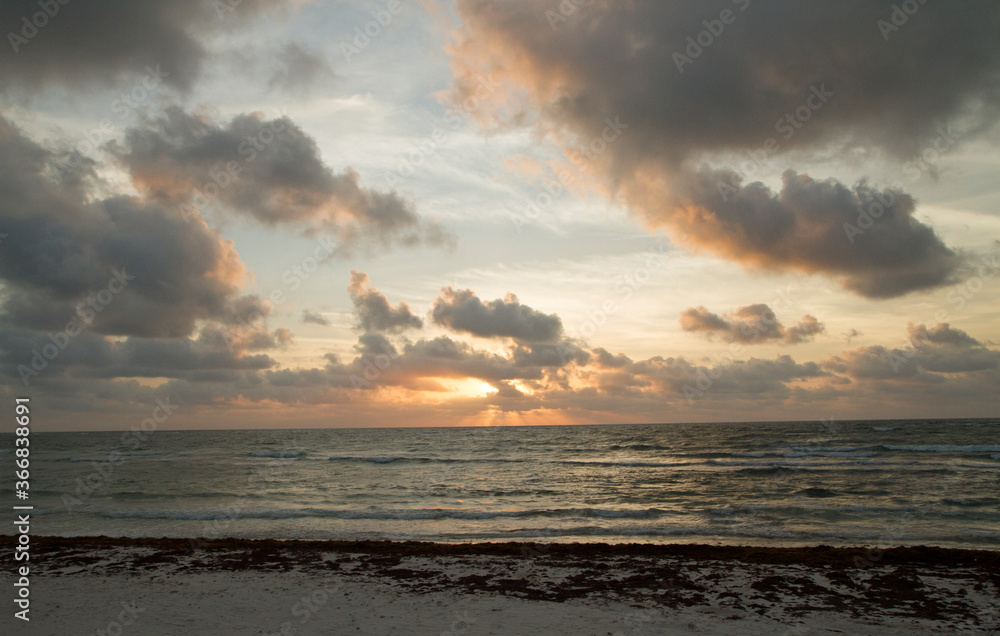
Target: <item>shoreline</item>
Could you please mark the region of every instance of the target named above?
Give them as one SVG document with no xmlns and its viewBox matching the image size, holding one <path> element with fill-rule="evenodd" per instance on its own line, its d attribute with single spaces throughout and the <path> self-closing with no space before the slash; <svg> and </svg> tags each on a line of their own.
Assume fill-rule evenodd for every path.
<svg viewBox="0 0 1000 636">
<path fill-rule="evenodd" d="M 33 535 L 32 552 L 48 553 L 65 546 L 99 548 L 116 547 L 153 548 L 172 552 L 199 549 L 293 550 L 310 552 L 359 553 L 416 557 L 481 555 L 503 557 L 518 556 L 529 550 L 572 558 L 600 556 L 706 559 L 757 564 L 845 567 L 864 567 L 877 564 L 886 565 L 914 564 L 929 565 L 977 565 L 1000 571 L 1000 550 L 915 546 L 876 547 L 867 545 L 849 546 L 834 546 L 822 544 L 803 546 L 769 546 L 691 543 L 524 542 L 520 541 L 485 542 L 438 542 L 420 541 L 269 539 L 229 537 L 213 538 L 81 536 Z M 0 534 L 0 542 L 14 541 L 17 536 Z"/>
<path fill-rule="evenodd" d="M 211 633 L 334 633 L 495 634 L 528 632 L 578 634 L 703 633 L 726 634 L 753 630 L 784 635 L 850 632 L 854 634 L 993 633 L 1000 624 L 1000 551 L 904 546 L 872 552 L 866 547 L 765 547 L 694 544 L 453 543 L 244 539 L 66 537 L 32 536 L 31 550 L 33 605 L 42 610 L 34 617 L 54 634 L 80 620 L 101 630 L 107 608 L 122 603 L 137 603 L 143 633 L 203 632 L 207 622 L 226 620 Z M 13 557 L 3 556 L 5 571 L 13 569 Z"/>
</svg>

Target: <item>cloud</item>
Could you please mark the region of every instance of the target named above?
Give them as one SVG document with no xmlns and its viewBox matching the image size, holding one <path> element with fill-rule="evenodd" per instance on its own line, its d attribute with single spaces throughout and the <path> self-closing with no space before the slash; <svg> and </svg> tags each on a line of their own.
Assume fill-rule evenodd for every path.
<svg viewBox="0 0 1000 636">
<path fill-rule="evenodd" d="M 362 417 L 391 423 L 403 398 L 414 413 L 433 403 L 438 417 L 474 417 L 500 410 L 528 414 L 572 414 L 593 421 L 679 421 L 730 416 L 736 408 L 803 418 L 820 407 L 836 413 L 869 413 L 855 409 L 882 406 L 884 415 L 917 414 L 949 400 L 959 400 L 975 414 L 1000 404 L 1000 353 L 950 325 L 910 327 L 911 345 L 902 348 L 862 347 L 819 362 L 794 360 L 791 356 L 740 359 L 731 353 L 705 360 L 658 356 L 638 360 L 602 349 L 558 351 L 567 343 L 531 345 L 511 343 L 503 351 L 484 351 L 446 336 L 394 343 L 385 333 L 362 333 L 349 360 L 328 352 L 321 367 L 282 369 L 267 355 L 250 353 L 255 346 L 278 347 L 286 334 L 261 327 L 238 338 L 219 326 L 204 328 L 198 338 L 164 339 L 132 337 L 122 341 L 85 332 L 71 343 L 36 382 L 52 390 L 55 405 L 77 412 L 83 408 L 113 409 L 169 396 L 190 410 L 209 405 L 217 415 L 219 405 L 255 403 L 300 408 L 336 404 L 343 422 Z M 17 375 L 14 366 L 48 342 L 43 333 L 0 328 L 0 371 L 9 376 Z M 471 378 L 491 384 L 497 391 L 478 396 L 453 396 L 447 381 Z M 139 377 L 171 378 L 154 389 L 127 380 Z"/>
<path fill-rule="evenodd" d="M 753 268 L 802 271 L 832 276 L 856 294 L 883 299 L 949 283 L 961 261 L 930 228 L 914 219 L 914 201 L 903 192 L 894 191 L 895 201 L 861 236 L 847 236 L 843 224 L 859 222 L 859 205 L 870 207 L 879 190 L 863 182 L 851 187 L 834 179 L 815 180 L 792 168 L 797 163 L 860 152 L 900 164 L 929 146 L 944 126 L 960 141 L 996 125 L 1000 103 L 994 98 L 1000 85 L 1000 5 L 976 1 L 957 8 L 926 4 L 888 42 L 876 24 L 893 12 L 893 3 L 861 0 L 838 4 L 754 2 L 592 2 L 555 27 L 544 18 L 547 9 L 559 13 L 559 2 L 459 0 L 456 6 L 461 23 L 452 50 L 454 102 L 470 98 L 476 78 L 488 74 L 502 87 L 475 114 L 489 128 L 530 126 L 556 142 L 612 196 L 627 204 L 652 229 L 667 229 L 675 239 Z M 780 193 L 744 180 L 735 168 L 744 164 L 786 175 Z M 734 19 L 707 47 L 690 44 L 724 8 Z M 723 198 L 719 184 L 732 188 Z M 692 58 L 679 64 L 677 55 Z"/>
<path fill-rule="evenodd" d="M 726 342 L 759 343 L 770 341 L 780 341 L 786 344 L 796 344 L 811 340 L 817 335 L 825 331 L 824 325 L 811 315 L 804 316 L 798 324 L 785 329 L 767 304 L 754 304 L 738 308 L 725 318 L 709 311 L 704 307 L 690 308 L 681 311 L 680 324 L 685 331 L 705 334 L 710 337 L 717 336 Z"/>
<path fill-rule="evenodd" d="M 95 85 L 110 85 L 125 77 L 144 74 L 147 66 L 161 68 L 168 83 L 182 90 L 190 90 L 200 75 L 211 51 L 208 41 L 214 34 L 242 27 L 269 11 L 276 12 L 296 3 L 277 0 L 243 0 L 239 3 L 211 2 L 203 0 L 150 0 L 142 2 L 115 0 L 82 3 L 72 2 L 49 5 L 56 13 L 44 20 L 34 18 L 43 9 L 36 0 L 9 0 L 0 16 L 0 30 L 8 41 L 0 54 L 0 91 L 16 87 L 32 91 L 51 85 L 62 85 L 74 88 L 89 88 Z"/>
<path fill-rule="evenodd" d="M 321 79 L 332 79 L 334 75 L 327 62 L 320 53 L 305 48 L 293 42 L 286 45 L 281 50 L 276 57 L 279 67 L 273 74 L 268 82 L 268 87 L 270 91 L 291 92 L 304 92 L 315 82 Z"/>
<path fill-rule="evenodd" d="M 952 374 L 975 374 L 979 372 L 995 372 L 1000 366 L 1000 351 L 988 348 L 962 330 L 955 329 L 945 322 L 932 327 L 924 325 L 908 325 L 909 345 L 904 348 L 889 348 L 882 346 L 862 347 L 832 358 L 823 363 L 825 368 L 859 379 L 897 381 L 905 379 L 934 384 L 946 382 Z"/>
<path fill-rule="evenodd" d="M 385 295 L 370 286 L 370 280 L 367 274 L 352 270 L 348 291 L 354 304 L 359 326 L 364 332 L 379 333 L 395 333 L 410 329 L 420 329 L 423 325 L 423 321 L 412 313 L 409 306 L 404 301 L 393 307 L 389 302 Z"/>
<path fill-rule="evenodd" d="M 503 299 L 498 299 L 483 303 L 471 289 L 459 290 L 449 287 L 441 290 L 431 309 L 431 316 L 434 323 L 452 330 L 486 338 L 511 338 L 520 343 L 554 343 L 562 337 L 563 329 L 561 319 L 555 314 L 545 314 L 520 303 L 515 295 L 509 294 Z"/>
<path fill-rule="evenodd" d="M 915 202 L 907 193 L 875 189 L 863 181 L 851 189 L 832 179 L 820 181 L 786 170 L 781 191 L 776 194 L 760 182 L 744 185 L 740 177 L 731 171 L 704 169 L 678 180 L 668 197 L 655 201 L 643 199 L 642 207 L 651 225 L 670 224 L 686 232 L 682 242 L 752 267 L 825 273 L 839 279 L 843 287 L 868 298 L 888 298 L 953 282 L 963 260 L 945 245 L 931 228 L 914 219 Z M 865 231 L 845 232 L 845 224 L 857 228 L 859 210 L 876 210 L 881 218 Z M 649 195 L 662 196 L 657 190 Z"/>
<path fill-rule="evenodd" d="M 328 326 L 332 324 L 331 321 L 320 313 L 311 311 L 307 309 L 303 309 L 302 320 L 305 323 L 309 323 L 324 326 Z"/>
<path fill-rule="evenodd" d="M 1000 352 L 986 347 L 978 340 L 961 330 L 952 328 L 948 323 L 941 323 L 929 328 L 924 325 L 909 325 L 908 332 L 913 349 L 909 353 L 915 365 L 927 371 L 938 373 L 961 373 L 997 369 L 1000 365 Z"/>
<path fill-rule="evenodd" d="M 951 346 L 961 348 L 980 346 L 982 343 L 962 330 L 954 329 L 947 323 L 940 323 L 930 328 L 925 325 L 908 325 L 908 331 L 911 342 L 916 346 Z"/>
<path fill-rule="evenodd" d="M 109 144 L 113 153 L 128 169 L 136 186 L 151 198 L 200 209 L 219 204 L 233 213 L 248 214 L 267 226 L 288 225 L 308 233 L 331 232 L 340 242 L 339 252 L 349 253 L 354 247 L 387 247 L 393 244 L 451 246 L 455 239 L 440 225 L 422 220 L 408 202 L 395 193 L 361 187 L 359 174 L 350 169 L 336 174 L 323 162 L 317 144 L 288 117 L 266 120 L 260 113 L 242 114 L 221 125 L 171 106 L 163 117 L 127 131 L 124 142 Z"/>
<path fill-rule="evenodd" d="M 240 372 L 265 370 L 275 366 L 277 361 L 265 354 L 248 354 L 241 344 L 258 349 L 275 344 L 274 338 L 286 337 L 287 333 L 266 334 L 270 342 L 239 343 L 234 347 L 227 346 L 227 342 L 213 334 L 197 338 L 154 338 L 130 337 L 120 341 L 85 331 L 68 340 L 57 356 L 47 360 L 42 353 L 45 347 L 52 345 L 53 340 L 46 334 L 20 329 L 1 329 L 0 334 L 0 371 L 20 384 L 22 378 L 26 378 L 33 384 L 60 382 L 73 379 L 154 377 L 185 378 L 195 381 L 211 377 L 233 380 Z M 39 369 L 43 360 L 46 365 Z"/>
<path fill-rule="evenodd" d="M 186 220 L 175 206 L 128 196 L 94 197 L 85 178 L 68 177 L 56 166 L 59 157 L 27 138 L 19 128 L 0 118 L 0 223 L 9 236 L 0 254 L 0 278 L 5 282 L 0 319 L 9 328 L 64 330 L 70 320 L 99 334 L 123 336 L 176 337 L 191 335 L 199 321 L 216 321 L 234 326 L 254 312 L 266 316 L 269 310 L 257 296 L 240 294 L 247 272 L 232 244 L 199 219 Z"/>
</svg>

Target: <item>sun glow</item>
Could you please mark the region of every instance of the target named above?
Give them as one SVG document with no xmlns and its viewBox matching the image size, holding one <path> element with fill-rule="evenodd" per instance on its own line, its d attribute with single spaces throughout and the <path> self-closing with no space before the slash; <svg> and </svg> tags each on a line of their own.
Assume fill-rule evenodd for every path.
<svg viewBox="0 0 1000 636">
<path fill-rule="evenodd" d="M 444 383 L 451 388 L 453 393 L 457 397 L 473 397 L 477 398 L 484 397 L 492 393 L 496 393 L 497 389 L 485 382 L 474 378 L 467 378 L 459 380 L 450 380 Z"/>
</svg>

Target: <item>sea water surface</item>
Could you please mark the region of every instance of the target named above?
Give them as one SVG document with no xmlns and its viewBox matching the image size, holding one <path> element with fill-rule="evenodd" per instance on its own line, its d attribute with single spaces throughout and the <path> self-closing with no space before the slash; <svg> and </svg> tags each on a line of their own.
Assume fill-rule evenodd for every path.
<svg viewBox="0 0 1000 636">
<path fill-rule="evenodd" d="M 453 542 L 518 540 L 524 541 L 683 542 L 778 545 L 928 545 L 997 549 L 1000 545 L 1000 420 L 942 421 L 755 423 L 663 425 L 207 431 L 152 431 L 141 444 L 119 433 L 34 433 L 31 438 L 31 503 L 34 534 L 75 535 L 423 540 Z M 0 471 L 13 475 L 13 435 L 0 435 Z M 12 477 L 0 483 L 0 497 L 15 501 Z"/>
</svg>

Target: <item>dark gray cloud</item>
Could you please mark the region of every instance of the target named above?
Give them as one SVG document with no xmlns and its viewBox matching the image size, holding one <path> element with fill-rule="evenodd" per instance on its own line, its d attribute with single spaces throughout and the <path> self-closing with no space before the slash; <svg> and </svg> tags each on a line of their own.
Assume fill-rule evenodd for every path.
<svg viewBox="0 0 1000 636">
<path fill-rule="evenodd" d="M 941 323 L 929 328 L 924 324 L 908 326 L 909 337 L 914 346 L 952 346 L 962 348 L 981 346 L 983 343 L 961 330 L 952 328 L 949 323 Z"/>
<path fill-rule="evenodd" d="M 7 236 L 0 254 L 0 278 L 5 282 L 0 318 L 7 327 L 64 330 L 70 320 L 97 333 L 123 336 L 174 337 L 191 335 L 200 320 L 238 324 L 253 310 L 265 316 L 269 310 L 258 297 L 240 294 L 246 271 L 233 246 L 200 220 L 187 221 L 176 207 L 127 196 L 94 198 L 83 180 L 60 178 L 55 166 L 58 157 L 26 137 L 17 127 L 0 118 L 0 224 Z"/>
<path fill-rule="evenodd" d="M 293 42 L 284 46 L 276 56 L 276 61 L 279 67 L 271 77 L 268 83 L 268 87 L 271 91 L 290 92 L 305 92 L 316 82 L 323 79 L 331 79 L 335 76 L 321 53 L 311 50 Z"/>
<path fill-rule="evenodd" d="M 859 379 L 870 380 L 900 380 L 907 379 L 924 383 L 935 384 L 953 381 L 952 374 L 976 374 L 980 372 L 991 373 L 995 378 L 1000 367 L 1000 351 L 989 348 L 962 330 L 952 328 L 949 324 L 943 323 L 930 327 L 923 325 L 910 325 L 908 329 L 909 346 L 901 348 L 889 348 L 882 346 L 862 347 L 824 361 L 824 368 Z"/>
<path fill-rule="evenodd" d="M 588 381 L 600 391 L 621 397 L 628 396 L 645 400 L 655 395 L 672 402 L 681 402 L 689 405 L 706 396 L 716 400 L 735 399 L 744 400 L 755 398 L 763 402 L 769 399 L 790 396 L 794 382 L 827 376 L 831 373 L 814 362 L 799 363 L 784 354 L 772 360 L 753 358 L 742 360 L 732 356 L 700 364 L 681 358 L 656 356 L 645 360 L 634 361 L 622 354 L 614 356 L 605 350 L 599 349 L 594 352 L 597 365 L 584 370 L 584 374 L 589 373 Z"/>
<path fill-rule="evenodd" d="M 231 348 L 232 341 L 213 338 L 153 338 L 131 337 L 118 341 L 86 331 L 66 339 L 23 329 L 0 329 L 0 373 L 9 378 L 10 384 L 51 385 L 65 380 L 152 377 L 185 378 L 195 381 L 210 376 L 232 379 L 236 372 L 267 370 L 277 364 L 267 353 L 249 354 L 244 347 L 261 348 L 262 342 L 245 342 Z M 287 333 L 270 334 L 269 344 L 273 345 L 275 336 L 280 339 Z M 56 356 L 45 348 L 54 345 L 61 346 Z"/>
<path fill-rule="evenodd" d="M 370 286 L 370 280 L 367 274 L 352 270 L 348 291 L 354 304 L 359 326 L 364 332 L 379 333 L 397 333 L 409 329 L 420 329 L 423 325 L 423 320 L 413 314 L 407 304 L 402 302 L 395 307 L 391 305 L 385 295 Z"/>
<path fill-rule="evenodd" d="M 993 125 L 1000 106 L 992 99 L 1000 85 L 1000 42 L 994 37 L 1000 25 L 1000 7 L 988 0 L 975 0 L 958 5 L 924 4 L 900 31 L 885 39 L 877 23 L 893 14 L 893 0 L 851 0 L 830 5 L 773 1 L 685 0 L 669 3 L 596 1 L 554 31 L 543 17 L 546 10 L 558 9 L 558 1 L 515 0 L 499 4 L 486 0 L 460 0 L 456 5 L 463 25 L 456 51 L 455 67 L 470 73 L 492 64 L 531 91 L 527 97 L 540 115 L 570 126 L 587 141 L 602 131 L 606 117 L 619 117 L 629 131 L 612 145 L 612 159 L 621 175 L 647 161 L 679 165 L 706 151 L 756 150 L 771 135 L 781 142 L 781 151 L 830 143 L 882 148 L 904 159 L 924 148 L 944 122 L 968 116 L 968 127 Z M 797 108 L 821 85 L 834 96 L 786 141 L 774 124 Z M 673 53 L 681 53 L 724 10 L 731 10 L 734 19 L 692 62 L 679 69 Z"/>
<path fill-rule="evenodd" d="M 679 180 L 660 206 L 684 211 L 685 240 L 693 247 L 704 249 L 750 266 L 770 268 L 792 268 L 808 272 L 823 272 L 840 280 L 842 286 L 868 298 L 886 298 L 954 282 L 963 259 L 945 245 L 933 230 L 915 219 L 915 202 L 907 193 L 886 189 L 880 190 L 862 182 L 850 188 L 832 179 L 820 181 L 787 170 L 783 175 L 783 187 L 777 194 L 760 182 L 745 184 L 733 171 L 705 169 Z M 860 210 L 874 210 L 880 218 L 863 230 L 858 226 Z M 655 225 L 664 207 L 657 207 L 650 219 Z"/>
<path fill-rule="evenodd" d="M 325 317 L 321 313 L 315 312 L 305 309 L 302 315 L 302 321 L 305 323 L 309 323 L 324 326 L 328 326 L 332 324 L 330 320 Z"/>
<path fill-rule="evenodd" d="M 772 359 L 740 359 L 735 353 L 702 360 L 657 356 L 641 360 L 595 348 L 580 359 L 542 355 L 551 345 L 537 349 L 515 344 L 503 352 L 487 352 L 447 337 L 395 343 L 379 332 L 362 334 L 349 361 L 328 353 L 324 367 L 279 370 L 269 355 L 249 355 L 251 338 L 236 343 L 217 328 L 204 330 L 197 339 L 153 339 L 132 337 L 120 342 L 90 333 L 82 334 L 37 381 L 53 393 L 52 403 L 67 409 L 99 408 L 103 412 L 168 396 L 190 408 L 228 403 L 275 402 L 299 408 L 337 403 L 346 417 L 391 417 L 395 403 L 379 403 L 380 389 L 449 392 L 447 380 L 480 379 L 498 390 L 486 396 L 460 398 L 467 417 L 495 408 L 507 411 L 556 411 L 591 417 L 609 414 L 662 421 L 668 412 L 694 418 L 697 413 L 730 414 L 734 408 L 776 409 L 774 413 L 813 413 L 818 404 L 840 412 L 862 405 L 924 408 L 950 398 L 977 405 L 996 405 L 1000 391 L 1000 352 L 948 325 L 910 327 L 911 347 L 862 347 L 821 362 L 797 361 L 784 354 Z M 40 333 L 21 330 L 0 330 L 0 371 L 9 376 L 16 375 L 14 365 L 44 344 Z M 127 380 L 132 377 L 163 377 L 172 379 L 154 390 Z M 277 343 L 283 336 L 260 329 L 258 334 Z M 443 408 L 456 409 L 459 402 L 447 401 Z M 9 395 L 10 382 L 0 392 Z"/>
<path fill-rule="evenodd" d="M 485 338 L 511 338 L 520 343 L 556 343 L 564 332 L 561 320 L 556 314 L 545 314 L 520 303 L 515 295 L 509 294 L 503 299 L 498 299 L 483 303 L 472 290 L 459 290 L 449 287 L 441 290 L 431 309 L 431 316 L 434 323 L 453 330 Z"/>
<path fill-rule="evenodd" d="M 737 166 L 747 163 L 779 173 L 795 167 L 790 163 L 854 152 L 880 155 L 900 163 L 929 146 L 943 127 L 953 126 L 959 142 L 995 125 L 1000 109 L 1000 4 L 984 1 L 958 5 L 922 4 L 899 30 L 886 33 L 877 24 L 892 15 L 894 2 L 859 0 L 833 4 L 769 2 L 592 2 L 554 29 L 544 17 L 546 9 L 558 12 L 558 2 L 461 0 L 456 4 L 462 24 L 454 51 L 455 101 L 467 99 L 478 75 L 490 73 L 511 90 L 497 93 L 491 109 L 482 106 L 476 114 L 486 125 L 517 126 L 535 124 L 599 174 L 610 192 L 635 210 L 651 228 L 668 228 L 674 237 L 751 267 L 797 270 L 831 275 L 859 294 L 880 299 L 948 283 L 960 262 L 932 230 L 914 219 L 912 199 L 898 192 L 897 203 L 852 243 L 843 224 L 858 224 L 859 204 L 868 206 L 875 191 L 864 183 L 852 188 L 837 182 L 812 180 L 791 169 L 780 195 L 755 184 L 744 185 L 733 170 L 709 170 L 704 164 Z M 721 11 L 730 11 L 730 23 L 712 37 L 702 21 L 718 21 Z M 691 44 L 703 30 L 708 46 Z M 723 199 L 720 184 L 736 190 Z M 679 63 L 675 54 L 690 56 L 690 63 Z"/>
<path fill-rule="evenodd" d="M 37 0 L 7 0 L 0 15 L 0 32 L 5 35 L 5 45 L 0 48 L 0 91 L 14 87 L 32 90 L 56 84 L 85 89 L 97 85 L 111 85 L 127 76 L 143 77 L 147 66 L 161 69 L 167 83 L 183 90 L 189 90 L 198 78 L 210 53 L 206 40 L 214 34 L 243 26 L 269 11 L 275 13 L 294 3 L 283 0 L 243 0 L 236 2 L 205 0 L 149 0 L 141 2 L 126 0 L 104 0 L 45 3 L 55 15 L 47 16 Z"/>
<path fill-rule="evenodd" d="M 128 169 L 134 182 L 148 197 L 186 206 L 189 212 L 219 206 L 231 212 L 249 214 L 266 225 L 288 225 L 309 233 L 326 232 L 338 237 L 341 252 L 360 247 L 428 244 L 450 246 L 454 238 L 438 224 L 422 220 L 409 203 L 395 193 L 363 188 L 358 174 L 351 169 L 335 174 L 323 161 L 315 141 L 286 117 L 268 120 L 258 113 L 240 115 L 221 125 L 171 106 L 164 116 L 127 131 L 123 144 L 112 143 L 109 148 Z"/>
<path fill-rule="evenodd" d="M 709 337 L 718 337 L 725 342 L 760 343 L 771 341 L 779 341 L 788 344 L 796 344 L 811 340 L 817 335 L 824 332 L 825 328 L 816 318 L 810 315 L 803 316 L 799 323 L 786 329 L 767 304 L 754 304 L 738 308 L 724 317 L 714 313 L 701 306 L 683 310 L 680 317 L 680 325 L 686 331 L 705 334 Z"/>
<path fill-rule="evenodd" d="M 996 369 L 1000 366 L 1000 352 L 986 347 L 983 343 L 961 330 L 952 328 L 948 323 L 942 323 L 931 327 L 923 325 L 910 325 L 908 331 L 912 348 L 914 365 L 929 372 L 940 373 L 963 373 Z"/>
</svg>

